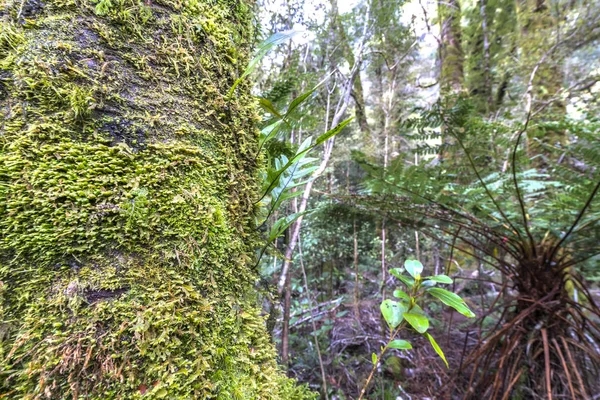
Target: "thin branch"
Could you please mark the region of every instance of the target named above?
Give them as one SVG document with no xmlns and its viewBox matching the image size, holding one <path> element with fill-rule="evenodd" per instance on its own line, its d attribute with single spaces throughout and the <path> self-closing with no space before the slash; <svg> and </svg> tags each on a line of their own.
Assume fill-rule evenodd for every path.
<svg viewBox="0 0 600 400">
<path fill-rule="evenodd" d="M 313 331 L 313 335 L 318 358 L 322 379 L 322 391 L 325 397 L 325 400 L 329 400 L 327 386 L 326 376 L 321 352 L 317 334 L 317 330 L 314 316 L 311 311 L 311 320 Z M 301 243 L 301 238 L 298 242 L 298 247 L 301 269 L 307 298 L 309 302 L 309 307 L 311 307 L 312 301 L 312 295 L 311 297 L 306 273 L 303 260 L 302 248 Z"/>
</svg>

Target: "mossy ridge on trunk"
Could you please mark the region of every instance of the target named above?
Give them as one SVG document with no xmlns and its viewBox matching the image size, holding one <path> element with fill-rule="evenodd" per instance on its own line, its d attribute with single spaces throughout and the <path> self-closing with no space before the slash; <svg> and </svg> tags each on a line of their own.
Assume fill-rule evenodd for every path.
<svg viewBox="0 0 600 400">
<path fill-rule="evenodd" d="M 549 101 L 549 105 L 540 114 L 546 122 L 543 127 L 528 130 L 529 139 L 528 146 L 531 157 L 541 153 L 547 156 L 548 152 L 536 142 L 535 138 L 548 145 L 561 147 L 568 143 L 568 135 L 565 129 L 561 129 L 559 121 L 567 114 L 565 101 L 557 97 L 564 87 L 565 74 L 563 57 L 556 45 L 557 30 L 561 28 L 561 22 L 552 11 L 553 3 L 546 0 L 520 0 L 517 2 L 518 8 L 518 21 L 521 33 L 519 37 L 520 56 L 525 72 L 524 83 L 527 84 L 531 74 L 535 70 L 532 93 L 534 110 L 544 103 Z M 539 158 L 533 162 L 538 167 L 547 168 L 549 161 Z"/>
<path fill-rule="evenodd" d="M 244 84 L 232 101 L 224 97 L 247 60 L 252 28 L 252 4 L 236 1 L 48 0 L 0 1 L 0 365 L 0 394 L 9 399 L 40 398 L 156 398 L 289 399 L 314 397 L 278 371 L 253 289 L 255 274 L 251 271 L 253 198 L 256 192 L 256 156 L 255 108 Z"/>
</svg>

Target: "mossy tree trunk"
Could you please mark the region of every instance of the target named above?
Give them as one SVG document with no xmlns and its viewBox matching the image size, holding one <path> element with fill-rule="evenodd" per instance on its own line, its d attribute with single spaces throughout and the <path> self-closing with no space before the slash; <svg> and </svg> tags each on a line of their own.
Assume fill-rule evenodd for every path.
<svg viewBox="0 0 600 400">
<path fill-rule="evenodd" d="M 464 65 L 464 55 L 461 42 L 462 36 L 460 21 L 461 19 L 461 10 L 459 0 L 449 0 L 447 1 L 438 1 L 438 16 L 440 24 L 440 37 L 441 41 L 439 50 L 440 54 L 441 67 L 440 76 L 440 88 L 443 95 L 450 94 L 456 94 L 462 91 L 464 80 L 463 63 Z"/>
<path fill-rule="evenodd" d="M 520 31 L 519 45 L 520 55 L 525 71 L 524 82 L 528 82 L 531 72 L 535 70 L 532 94 L 534 101 L 532 105 L 534 111 L 545 103 L 550 103 L 541 115 L 546 121 L 554 121 L 563 118 L 566 113 L 566 104 L 557 96 L 563 88 L 564 80 L 564 71 L 561 58 L 557 47 L 556 30 L 558 26 L 558 22 L 551 9 L 551 2 L 547 0 L 519 0 L 518 5 L 518 19 Z M 533 139 L 536 137 L 543 142 L 555 146 L 566 145 L 567 137 L 565 130 L 548 128 L 539 130 L 530 135 L 530 147 L 532 154 L 538 152 L 538 147 Z M 547 161 L 537 161 L 538 165 L 543 166 L 547 165 Z"/>
<path fill-rule="evenodd" d="M 489 28 L 493 20 L 488 16 L 489 9 L 488 0 L 480 0 L 465 12 L 468 23 L 466 27 L 463 31 L 464 41 L 464 47 L 466 55 L 465 60 L 465 85 L 468 89 L 470 99 L 472 100 L 478 112 L 483 115 L 489 115 L 493 108 L 492 91 L 490 37 Z"/>
<path fill-rule="evenodd" d="M 461 10 L 459 0 L 450 0 L 446 1 L 438 0 L 438 18 L 440 26 L 439 56 L 440 62 L 440 74 L 439 81 L 441 97 L 450 104 L 460 95 L 463 90 L 464 80 L 464 55 L 462 47 L 462 31 L 460 23 L 461 17 Z M 444 124 L 441 128 L 442 138 L 442 147 L 439 157 L 440 161 L 448 163 L 452 160 L 451 154 L 456 144 L 454 138 L 444 132 L 446 131 Z"/>
<path fill-rule="evenodd" d="M 247 60 L 252 33 L 252 4 L 245 1 L 209 0 L 99 0 L 0 0 L 0 397 L 10 399 L 52 398 L 126 399 L 143 397 L 178 399 L 281 399 L 313 397 L 281 374 L 274 361 L 275 353 L 266 333 L 253 288 L 256 277 L 252 270 L 253 232 L 253 201 L 256 197 L 256 152 L 255 109 L 246 84 L 230 100 L 225 96 Z"/>
</svg>

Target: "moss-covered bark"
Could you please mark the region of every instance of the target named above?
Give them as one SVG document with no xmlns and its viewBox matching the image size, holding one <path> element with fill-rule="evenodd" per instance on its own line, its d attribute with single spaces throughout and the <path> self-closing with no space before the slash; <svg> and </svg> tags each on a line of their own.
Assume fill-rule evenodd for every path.
<svg viewBox="0 0 600 400">
<path fill-rule="evenodd" d="M 463 68 L 464 60 L 464 55 L 461 40 L 462 35 L 460 22 L 461 18 L 461 10 L 459 0 L 449 0 L 447 1 L 438 1 L 438 15 L 440 26 L 440 58 L 441 62 L 440 81 L 440 87 L 442 94 L 457 94 L 463 90 L 464 76 Z"/>
<path fill-rule="evenodd" d="M 461 10 L 459 0 L 452 0 L 446 1 L 438 0 L 438 18 L 440 26 L 439 54 L 440 64 L 440 75 L 439 80 L 440 90 L 440 94 L 449 107 L 455 101 L 457 97 L 463 94 L 464 78 L 464 55 L 462 47 Z M 452 153 L 456 146 L 456 140 L 446 132 L 446 125 L 441 125 L 442 141 L 442 148 L 438 158 L 447 165 L 453 163 Z"/>
<path fill-rule="evenodd" d="M 564 77 L 564 72 L 561 58 L 559 53 L 556 49 L 556 32 L 559 22 L 551 9 L 552 5 L 548 0 L 518 0 L 518 20 L 521 33 L 519 40 L 520 55 L 525 72 L 524 81 L 528 82 L 531 72 L 537 67 L 533 82 L 534 109 L 547 102 L 551 103 L 543 112 L 543 118 L 550 121 L 559 120 L 566 115 L 566 105 L 560 98 L 556 98 L 563 87 Z M 560 129 L 547 129 L 538 131 L 535 135 L 541 140 L 552 145 L 566 145 L 567 137 L 566 132 Z M 530 139 L 530 146 L 534 152 L 538 150 L 534 141 Z"/>
<path fill-rule="evenodd" d="M 278 371 L 253 289 L 255 276 L 251 269 L 253 199 L 256 192 L 255 169 L 256 138 L 254 105 L 246 87 L 241 87 L 231 101 L 224 97 L 246 61 L 252 29 L 251 4 L 234 0 L 21 0 L 0 0 L 0 397 L 10 399 L 114 399 L 151 398 L 288 399 L 312 397 Z"/>
</svg>

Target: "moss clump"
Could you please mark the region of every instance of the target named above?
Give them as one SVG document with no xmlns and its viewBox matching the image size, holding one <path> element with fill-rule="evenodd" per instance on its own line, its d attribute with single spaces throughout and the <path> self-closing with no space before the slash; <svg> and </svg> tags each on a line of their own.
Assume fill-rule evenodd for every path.
<svg viewBox="0 0 600 400">
<path fill-rule="evenodd" d="M 109 399 L 159 398 L 180 399 L 302 399 L 315 397 L 278 371 L 253 289 L 255 277 L 250 268 L 253 242 L 252 212 L 256 189 L 254 155 L 257 150 L 254 106 L 247 87 L 241 87 L 234 101 L 224 97 L 246 61 L 251 33 L 251 4 L 235 1 L 48 0 L 0 1 L 0 298 L 0 397 L 9 399 L 62 398 Z"/>
</svg>

